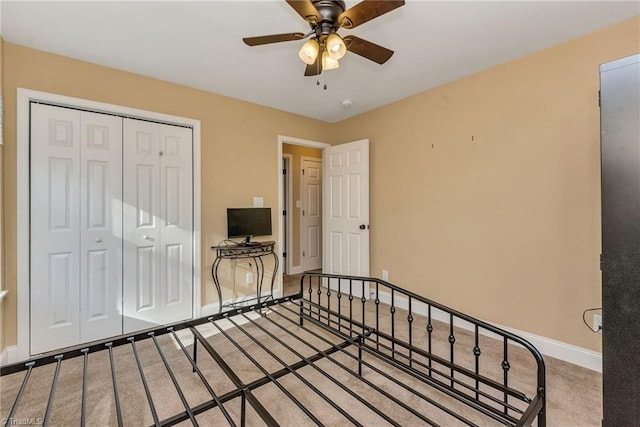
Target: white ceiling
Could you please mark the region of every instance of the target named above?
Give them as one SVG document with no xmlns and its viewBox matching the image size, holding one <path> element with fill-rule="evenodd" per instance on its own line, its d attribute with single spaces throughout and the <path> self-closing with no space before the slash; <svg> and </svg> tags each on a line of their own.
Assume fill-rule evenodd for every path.
<svg viewBox="0 0 640 427">
<path fill-rule="evenodd" d="M 350 31 L 340 30 L 341 35 L 353 34 L 394 50 L 395 54 L 385 65 L 379 65 L 349 52 L 341 61 L 339 69 L 323 73 L 318 87 L 316 77 L 303 77 L 305 65 L 296 56 L 302 40 L 248 48 L 241 37 L 293 32 L 307 32 L 309 27 L 284 0 L 226 1 L 59 2 L 5 1 L 1 4 L 2 34 L 5 41 L 181 84 L 330 122 L 335 122 L 559 43 L 640 14 L 640 2 L 592 1 L 407 1 L 406 5 Z M 353 99 L 353 106 L 347 110 L 340 105 L 343 99 Z M 358 1 L 346 1 L 349 8 Z"/>
</svg>

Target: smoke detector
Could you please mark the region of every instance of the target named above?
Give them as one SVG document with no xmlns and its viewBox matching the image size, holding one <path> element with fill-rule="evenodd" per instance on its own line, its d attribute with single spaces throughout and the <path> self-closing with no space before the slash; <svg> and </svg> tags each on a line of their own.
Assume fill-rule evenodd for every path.
<svg viewBox="0 0 640 427">
<path fill-rule="evenodd" d="M 345 99 L 341 101 L 341 106 L 344 108 L 351 108 L 352 104 L 353 106 L 353 101 L 350 99 Z"/>
</svg>

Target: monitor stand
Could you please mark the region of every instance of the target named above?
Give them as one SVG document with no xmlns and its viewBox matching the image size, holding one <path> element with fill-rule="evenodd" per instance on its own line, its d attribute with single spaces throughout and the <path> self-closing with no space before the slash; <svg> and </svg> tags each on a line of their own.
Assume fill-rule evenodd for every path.
<svg viewBox="0 0 640 427">
<path fill-rule="evenodd" d="M 238 245 L 243 246 L 259 246 L 260 244 L 260 242 L 253 242 L 250 240 L 252 236 L 250 234 L 249 236 L 245 236 L 247 237 Z"/>
</svg>

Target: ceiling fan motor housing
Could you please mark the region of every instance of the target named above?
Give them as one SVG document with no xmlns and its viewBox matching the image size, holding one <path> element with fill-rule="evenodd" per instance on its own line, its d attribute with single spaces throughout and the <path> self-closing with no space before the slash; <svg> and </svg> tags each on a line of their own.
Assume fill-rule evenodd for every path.
<svg viewBox="0 0 640 427">
<path fill-rule="evenodd" d="M 320 22 L 310 22 L 311 27 L 316 31 L 316 36 L 323 39 L 331 33 L 336 31 L 339 28 L 338 17 L 345 11 L 346 7 L 344 0 L 311 0 L 314 6 L 322 18 Z"/>
</svg>

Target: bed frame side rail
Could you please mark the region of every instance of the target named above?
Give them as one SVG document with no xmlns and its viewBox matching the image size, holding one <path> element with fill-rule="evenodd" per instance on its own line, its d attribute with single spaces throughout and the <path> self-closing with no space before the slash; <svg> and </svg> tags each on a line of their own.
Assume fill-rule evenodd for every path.
<svg viewBox="0 0 640 427">
<path fill-rule="evenodd" d="M 546 427 L 545 381 L 545 365 L 542 356 L 534 346 L 521 337 L 377 278 L 316 273 L 305 273 L 301 279 L 299 310 L 301 325 L 304 318 L 327 326 L 347 337 L 361 337 L 361 350 L 375 357 L 381 358 L 446 394 L 499 422 L 509 425 L 522 426 L 532 425 L 537 418 L 538 427 Z M 510 382 L 510 371 L 516 368 L 509 356 L 515 345 L 526 350 L 535 365 L 527 374 L 535 384 L 535 390 L 528 390 L 529 394 L 515 388 Z M 502 341 L 502 361 L 497 369 L 489 369 L 483 357 L 482 335 Z M 474 354 L 471 366 L 459 363 L 458 358 L 467 350 Z M 468 332 L 474 342 L 464 344 L 464 339 L 469 340 Z M 466 338 L 459 330 L 468 331 Z M 520 365 L 518 369 L 530 369 Z"/>
</svg>

